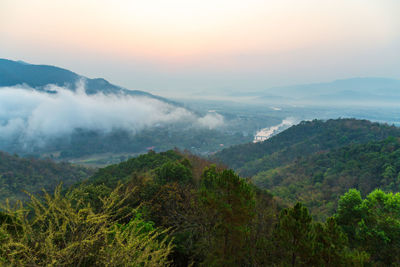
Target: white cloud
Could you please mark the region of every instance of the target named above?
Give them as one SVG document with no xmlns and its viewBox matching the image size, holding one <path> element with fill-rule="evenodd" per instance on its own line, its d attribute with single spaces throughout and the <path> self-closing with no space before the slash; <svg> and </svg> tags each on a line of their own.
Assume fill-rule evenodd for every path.
<svg viewBox="0 0 400 267">
<path fill-rule="evenodd" d="M 71 134 L 77 128 L 108 132 L 114 129 L 126 129 L 134 133 L 146 127 L 167 123 L 184 122 L 192 125 L 213 129 L 223 124 L 223 117 L 215 113 L 200 117 L 188 110 L 153 98 L 121 95 L 106 95 L 102 94 L 90 95 L 85 94 L 83 87 L 74 92 L 64 88 L 52 85 L 48 88 L 57 92 L 53 95 L 22 86 L 0 88 L 0 139 L 5 139 L 16 136 L 28 141 Z"/>
<path fill-rule="evenodd" d="M 214 129 L 219 127 L 224 124 L 224 120 L 222 115 L 219 114 L 214 112 L 211 112 L 204 116 L 205 117 L 198 118 L 198 124 L 203 127 L 206 127 L 210 129 Z"/>
</svg>

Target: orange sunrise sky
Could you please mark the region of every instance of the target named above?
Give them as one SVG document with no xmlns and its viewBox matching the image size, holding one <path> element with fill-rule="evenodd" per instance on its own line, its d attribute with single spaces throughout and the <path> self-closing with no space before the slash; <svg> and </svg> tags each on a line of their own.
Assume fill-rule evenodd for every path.
<svg viewBox="0 0 400 267">
<path fill-rule="evenodd" d="M 107 1 L 103 0 L 70 1 L 50 0 L 0 0 L 0 57 L 37 64 L 56 65 L 90 77 L 103 77 L 114 83 L 132 89 L 141 89 L 166 96 L 189 91 L 256 90 L 275 86 L 326 81 L 352 77 L 383 77 L 400 78 L 400 1 L 396 0 L 304 0 L 257 1 L 211 0 L 194 1 L 188 0 Z"/>
</svg>

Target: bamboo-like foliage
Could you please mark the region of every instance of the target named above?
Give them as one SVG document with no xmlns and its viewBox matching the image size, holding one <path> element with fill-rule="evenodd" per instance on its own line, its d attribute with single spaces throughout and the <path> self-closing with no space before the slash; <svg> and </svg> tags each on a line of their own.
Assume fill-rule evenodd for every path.
<svg viewBox="0 0 400 267">
<path fill-rule="evenodd" d="M 3 208 L 0 230 L 0 257 L 3 264 L 15 266 L 165 266 L 170 265 L 167 258 L 172 250 L 172 244 L 168 237 L 166 230 L 162 231 L 155 229 L 149 224 L 142 220 L 139 216 L 135 216 L 136 211 L 127 212 L 124 208 L 123 202 L 132 192 L 125 191 L 121 193 L 121 187 L 117 187 L 110 195 L 102 199 L 102 207 L 99 212 L 94 212 L 90 205 L 70 194 L 65 196 L 61 194 L 61 187 L 57 187 L 53 196 L 45 192 L 43 197 L 37 197 L 30 194 L 31 200 L 25 207 L 22 203 L 11 209 L 9 204 Z M 126 224 L 118 224 L 124 221 L 130 221 Z"/>
</svg>

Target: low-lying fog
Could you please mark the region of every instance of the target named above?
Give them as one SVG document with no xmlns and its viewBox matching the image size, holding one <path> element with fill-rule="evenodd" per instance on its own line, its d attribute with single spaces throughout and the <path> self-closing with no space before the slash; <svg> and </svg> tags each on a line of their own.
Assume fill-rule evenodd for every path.
<svg viewBox="0 0 400 267">
<path fill-rule="evenodd" d="M 224 122 L 224 117 L 215 112 L 209 113 L 204 116 L 200 116 L 187 109 L 155 99 L 147 97 L 139 97 L 123 95 L 106 95 L 102 94 L 86 95 L 83 83 L 77 92 L 73 92 L 65 88 L 52 85 L 48 86 L 47 90 L 56 92 L 51 94 L 33 89 L 25 86 L 5 87 L 0 88 L 0 139 L 17 138 L 28 140 L 39 138 L 43 139 L 72 133 L 75 129 L 94 130 L 109 132 L 115 129 L 121 129 L 128 130 L 134 133 L 144 128 L 160 124 L 179 122 L 184 122 L 195 127 L 203 127 L 213 129 L 222 126 Z"/>
</svg>

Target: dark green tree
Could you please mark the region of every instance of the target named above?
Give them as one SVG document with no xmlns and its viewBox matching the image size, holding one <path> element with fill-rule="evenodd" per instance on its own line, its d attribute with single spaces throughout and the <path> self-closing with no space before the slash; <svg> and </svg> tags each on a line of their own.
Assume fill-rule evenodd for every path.
<svg viewBox="0 0 400 267">
<path fill-rule="evenodd" d="M 159 181 L 162 184 L 172 182 L 177 182 L 183 184 L 187 183 L 192 180 L 193 176 L 187 161 L 182 162 L 176 161 L 174 162 L 170 162 L 164 163 L 161 167 L 157 169 L 157 173 Z"/>
<path fill-rule="evenodd" d="M 300 203 L 298 203 L 292 208 L 288 208 L 283 210 L 280 215 L 278 224 L 277 224 L 274 235 L 276 247 L 276 263 L 286 266 L 304 266 L 312 262 L 311 255 L 312 257 L 314 235 L 312 222 L 312 218 L 309 213 L 307 208 Z"/>
<path fill-rule="evenodd" d="M 364 213 L 362 209 L 362 199 L 360 191 L 355 189 L 351 189 L 346 193 L 340 197 L 338 204 L 338 208 L 336 217 L 338 224 L 342 227 L 344 231 L 347 235 L 351 242 L 354 242 L 355 238 L 356 230 L 358 222 L 360 221 Z"/>
<path fill-rule="evenodd" d="M 205 225 L 208 231 L 205 241 L 209 249 L 207 253 L 204 265 L 209 266 L 239 266 L 245 255 L 245 247 L 247 238 L 250 232 L 250 224 L 254 215 L 255 202 L 253 190 L 250 185 L 231 170 L 216 171 L 215 165 L 206 169 L 203 176 L 201 188 L 199 192 L 199 207 L 204 212 L 205 218 Z"/>
<path fill-rule="evenodd" d="M 333 217 L 329 217 L 325 223 L 316 223 L 314 226 L 315 238 L 313 244 L 313 266 L 330 266 L 334 267 L 339 266 L 362 266 L 369 258 L 365 252 L 360 252 L 356 250 L 351 251 L 348 246 L 348 240 L 346 235 Z"/>
<path fill-rule="evenodd" d="M 400 266 L 400 194 L 386 193 L 381 190 L 377 189 L 372 192 L 362 201 L 360 194 L 357 190 L 351 190 L 340 199 L 338 212 L 336 216 L 339 224 L 347 232 L 352 236 L 354 240 L 351 244 L 356 247 L 362 248 L 371 255 L 372 260 L 378 265 L 393 266 Z"/>
</svg>

